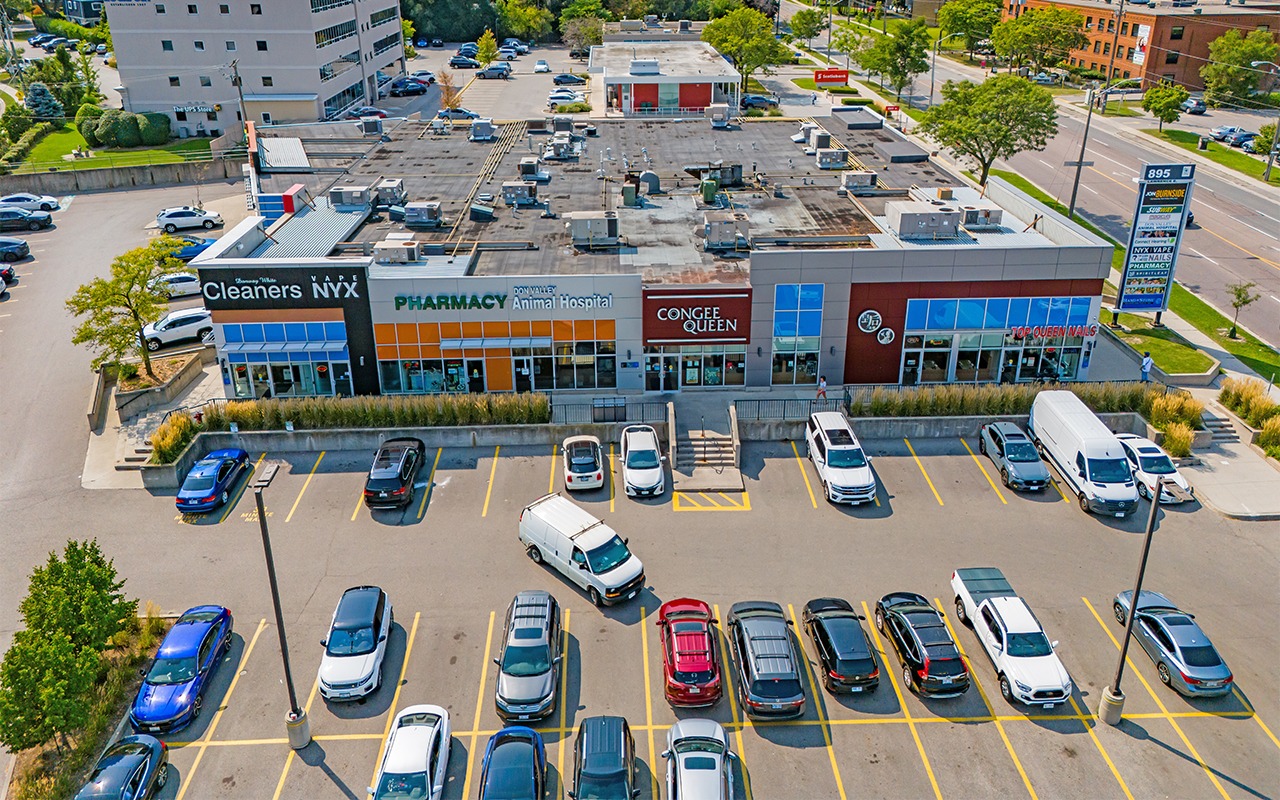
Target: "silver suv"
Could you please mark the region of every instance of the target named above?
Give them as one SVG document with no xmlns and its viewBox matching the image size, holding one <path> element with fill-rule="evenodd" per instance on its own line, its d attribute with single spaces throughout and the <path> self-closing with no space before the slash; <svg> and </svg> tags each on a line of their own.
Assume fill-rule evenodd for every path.
<svg viewBox="0 0 1280 800">
<path fill-rule="evenodd" d="M 211 335 L 213 327 L 210 312 L 203 308 L 188 308 L 169 312 L 154 323 L 149 324 L 143 328 L 142 338 L 148 351 L 155 351 L 164 346 L 187 340 L 202 340 Z"/>
<path fill-rule="evenodd" d="M 733 649 L 738 683 L 745 713 L 752 718 L 797 717 L 803 715 L 805 699 L 799 668 L 799 660 L 791 636 L 791 621 L 786 619 L 780 604 L 764 601 L 749 601 L 733 604 L 728 620 L 728 635 Z"/>
<path fill-rule="evenodd" d="M 218 213 L 191 206 L 181 206 L 164 209 L 156 215 L 157 225 L 167 233 L 173 233 L 179 229 L 198 228 L 211 229 L 216 226 L 223 224 L 223 219 Z"/>
<path fill-rule="evenodd" d="M 504 720 L 530 720 L 546 718 L 556 707 L 560 658 L 561 615 L 559 605 L 553 596 L 546 591 L 530 590 L 517 594 L 507 611 L 501 653 L 493 662 L 499 666 L 495 698 L 496 713 Z"/>
<path fill-rule="evenodd" d="M 1043 491 L 1048 484 L 1050 477 L 1048 469 L 1028 436 L 1013 422 L 996 422 L 983 425 L 979 433 L 979 451 L 989 457 L 1000 473 L 1001 479 L 1006 487 L 1017 490 Z"/>
</svg>

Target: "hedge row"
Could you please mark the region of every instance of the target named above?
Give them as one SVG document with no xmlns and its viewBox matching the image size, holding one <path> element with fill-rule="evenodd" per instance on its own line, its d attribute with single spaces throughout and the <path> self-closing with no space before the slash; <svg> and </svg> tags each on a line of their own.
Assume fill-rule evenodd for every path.
<svg viewBox="0 0 1280 800">
<path fill-rule="evenodd" d="M 37 142 L 55 130 L 55 124 L 48 122 L 42 122 L 34 125 L 29 129 L 15 142 L 9 148 L 0 158 L 0 168 L 6 171 L 10 170 L 17 164 L 23 161 Z"/>
<path fill-rule="evenodd" d="M 1269 419 L 1280 418 L 1280 405 L 1269 398 L 1267 385 L 1260 380 L 1228 378 L 1223 381 L 1220 390 L 1219 399 L 1225 406 L 1233 411 L 1254 428 L 1264 428 Z"/>
<path fill-rule="evenodd" d="M 117 109 L 103 111 L 85 104 L 76 114 L 77 129 L 90 147 L 108 147 L 129 148 L 143 146 L 162 146 L 171 139 L 171 122 L 167 115 L 160 113 L 149 113 L 137 114 Z"/>
<path fill-rule="evenodd" d="M 108 42 L 108 31 L 98 28 L 88 28 L 66 20 L 54 19 L 41 15 L 33 16 L 33 25 L 39 32 L 50 33 L 69 39 L 77 39 L 83 41 L 89 41 L 95 44 L 103 44 Z"/>
</svg>

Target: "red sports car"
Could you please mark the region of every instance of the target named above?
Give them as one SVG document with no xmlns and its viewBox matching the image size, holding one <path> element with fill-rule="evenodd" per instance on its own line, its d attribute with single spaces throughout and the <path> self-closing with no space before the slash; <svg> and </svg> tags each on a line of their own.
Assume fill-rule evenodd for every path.
<svg viewBox="0 0 1280 800">
<path fill-rule="evenodd" d="M 670 705 L 686 707 L 709 706 L 714 704 L 721 698 L 722 686 L 714 626 L 716 622 L 707 603 L 695 599 L 681 598 L 664 603 L 659 610 L 657 624 L 662 632 L 662 649 L 665 680 L 665 695 Z"/>
</svg>

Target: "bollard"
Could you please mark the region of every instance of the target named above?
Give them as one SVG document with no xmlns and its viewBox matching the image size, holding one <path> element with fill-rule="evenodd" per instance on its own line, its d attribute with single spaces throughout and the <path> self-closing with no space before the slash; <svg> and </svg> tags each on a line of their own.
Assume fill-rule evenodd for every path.
<svg viewBox="0 0 1280 800">
<path fill-rule="evenodd" d="M 297 716 L 290 712 L 286 714 L 286 723 L 289 745 L 294 750 L 301 750 L 310 744 L 311 740 L 308 717 L 305 710 L 300 710 Z"/>
</svg>

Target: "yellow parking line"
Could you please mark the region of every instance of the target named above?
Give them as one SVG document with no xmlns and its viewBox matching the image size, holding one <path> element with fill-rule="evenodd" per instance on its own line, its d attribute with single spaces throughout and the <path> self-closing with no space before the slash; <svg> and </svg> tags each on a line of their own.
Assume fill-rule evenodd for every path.
<svg viewBox="0 0 1280 800">
<path fill-rule="evenodd" d="M 995 713 L 992 705 L 983 689 L 972 664 L 964 649 L 956 630 L 953 626 L 939 598 L 935 598 L 935 602 L 944 621 L 953 639 L 984 705 L 991 716 L 1001 737 L 1030 796 L 1033 800 L 1038 797 L 1005 731 L 1002 723 Z"/>
<path fill-rule="evenodd" d="M 744 491 L 742 495 L 742 503 L 737 502 L 723 492 L 714 492 L 722 500 L 717 500 L 705 492 L 688 493 L 684 492 L 673 492 L 673 498 L 672 507 L 673 511 L 713 511 L 730 512 L 751 511 L 749 493 Z M 705 504 L 694 499 L 694 494 L 704 500 Z"/>
<path fill-rule="evenodd" d="M 222 716 L 229 704 L 230 699 L 237 686 L 238 681 L 244 670 L 238 670 L 233 678 L 219 708 L 215 714 L 202 741 L 207 742 L 211 740 Z M 183 781 L 177 796 L 177 800 L 181 800 L 185 795 L 198 768 L 205 750 L 202 746 L 198 751 L 190 769 L 186 771 Z M 241 667 L 246 664 L 266 624 L 266 619 L 262 618 L 239 663 Z"/>
<path fill-rule="evenodd" d="M 390 734 L 395 717 L 402 688 L 405 682 L 407 668 L 418 628 L 421 612 L 416 612 L 408 639 L 399 677 L 387 715 L 387 720 L 374 764 L 374 769 L 369 785 L 373 786 L 377 776 L 377 771 L 381 761 L 387 738 Z"/>
<path fill-rule="evenodd" d="M 845 791 L 832 744 L 831 732 L 827 724 L 827 716 L 825 710 L 825 699 L 815 682 L 813 675 L 813 667 L 806 656 L 805 661 L 806 673 L 814 706 L 818 719 L 831 766 L 841 800 L 847 800 L 847 796 Z M 788 603 L 788 611 L 796 631 L 800 631 L 800 625 L 795 613 L 793 605 Z"/>
<path fill-rule="evenodd" d="M 795 442 L 791 440 L 790 445 L 810 498 L 811 504 L 814 509 L 818 508 L 812 486 L 802 459 L 799 454 Z"/>
<path fill-rule="evenodd" d="M 263 452 L 248 475 L 242 480 L 242 484 L 238 492 L 233 500 L 227 503 L 222 515 L 219 520 L 219 523 L 225 522 L 231 512 L 236 506 L 247 490 L 249 485 L 251 476 L 255 473 L 262 463 L 265 458 L 265 452 Z"/>
<path fill-rule="evenodd" d="M 1130 800 L 1134 800 L 1133 796 L 1119 773 L 1117 768 L 1099 739 L 1094 729 L 1096 721 L 1092 719 L 1080 720 L 1113 774 L 1125 795 Z M 1082 716 L 1081 709 L 1074 697 L 1068 697 L 1069 701 L 1077 716 Z"/>
<path fill-rule="evenodd" d="M 740 719 L 737 699 L 734 693 L 733 674 L 733 663 L 729 656 L 729 650 L 723 629 L 718 628 L 717 633 L 721 656 L 721 662 L 725 684 L 725 696 L 730 706 L 732 725 L 737 746 L 736 750 L 743 775 L 745 792 L 747 800 L 752 800 L 752 791 L 748 772 L 746 766 L 742 734 L 742 728 L 752 726 L 752 721 L 746 717 L 744 710 Z M 718 603 L 712 608 L 715 619 L 720 620 Z"/>
<path fill-rule="evenodd" d="M 357 499 L 357 502 L 350 519 L 353 523 L 355 521 L 364 503 L 363 489 L 361 492 Z"/>
<path fill-rule="evenodd" d="M 493 486 L 496 472 L 496 466 L 498 462 L 498 457 L 501 446 L 495 446 L 492 465 L 482 513 L 482 518 L 487 516 Z"/>
<path fill-rule="evenodd" d="M 609 509 L 610 513 L 614 513 L 615 507 L 615 494 L 616 494 L 614 477 L 615 465 L 614 444 L 610 442 L 609 457 L 609 501 L 610 505 Z"/>
<path fill-rule="evenodd" d="M 273 800 L 279 800 L 283 790 L 291 765 L 298 752 L 290 748 L 284 767 L 273 796 Z M 313 681 L 313 685 L 303 710 L 309 715 L 310 709 L 318 688 L 318 677 Z"/>
<path fill-rule="evenodd" d="M 434 479 L 442 453 L 443 447 L 437 449 L 437 453 L 431 470 L 428 477 L 428 481 L 422 496 L 417 514 L 417 519 L 422 520 L 425 509 L 434 486 Z"/>
<path fill-rule="evenodd" d="M 1053 479 L 1051 476 L 1050 483 L 1058 493 L 1060 497 L 1063 502 L 1067 502 L 1067 499 L 1056 479 Z"/>
<path fill-rule="evenodd" d="M 1244 696 L 1237 686 L 1233 686 L 1233 693 L 1241 703 L 1249 716 L 1253 718 L 1275 745 L 1280 749 L 1280 742 L 1265 723 L 1260 718 L 1253 707 Z"/>
<path fill-rule="evenodd" d="M 940 496 L 909 441 L 905 436 L 903 440 L 911 454 L 913 459 L 920 470 L 940 506 L 944 505 Z"/>
<path fill-rule="evenodd" d="M 1162 714 L 1170 723 L 1192 756 L 1201 767 L 1207 776 L 1225 799 L 1230 797 L 1214 773 L 1200 756 L 1183 731 L 1154 690 L 1134 664 L 1126 654 L 1125 662 L 1128 666 L 1132 674 L 1136 675 L 1158 707 Z M 1118 651 L 1122 648 L 1120 644 L 1087 598 L 1081 598 Z"/>
<path fill-rule="evenodd" d="M 969 446 L 962 436 L 960 440 L 982 473 L 1002 504 L 1007 505 L 1007 502 L 997 485 L 985 469 L 984 465 L 980 461 L 977 456 Z"/>
<path fill-rule="evenodd" d="M 488 628 L 486 636 L 480 684 L 477 695 L 477 701 L 473 721 L 469 735 L 468 752 L 468 760 L 464 778 L 463 797 L 467 798 L 471 797 L 470 789 L 476 753 L 475 749 L 487 680 L 487 668 L 490 663 L 492 638 L 495 618 L 495 612 L 491 611 L 488 623 Z"/>
<path fill-rule="evenodd" d="M 314 464 L 290 511 L 285 520 L 286 523 L 291 521 L 292 517 L 299 505 L 301 500 L 311 481 L 319 465 L 325 454 L 325 451 L 321 451 Z"/>
<path fill-rule="evenodd" d="M 649 764 L 653 766 L 651 770 L 652 786 L 652 798 L 658 798 L 658 783 L 656 771 L 656 752 L 653 725 L 652 696 L 649 657 L 649 649 L 647 639 L 647 627 L 648 621 L 645 607 L 640 605 L 640 626 L 642 637 L 642 658 L 645 695 L 645 709 L 649 759 Z"/>
<path fill-rule="evenodd" d="M 911 715 L 904 696 L 904 690 L 900 688 L 896 674 L 896 668 L 892 666 L 887 654 L 887 649 L 882 645 L 879 632 L 873 622 L 870 627 L 873 638 L 883 666 L 888 674 L 903 713 L 903 719 L 909 727 L 933 790 L 935 798 L 941 800 L 942 795 L 922 742 L 916 727 L 916 722 Z M 865 618 L 870 619 L 872 616 L 866 602 L 861 603 Z"/>
<path fill-rule="evenodd" d="M 568 668 L 567 660 L 562 660 L 560 674 L 560 694 L 558 702 L 560 708 L 559 717 L 559 730 L 564 732 L 567 712 L 567 690 Z M 562 788 L 567 790 L 567 783 L 564 779 L 563 766 L 568 732 L 558 733 L 557 772 Z M 565 608 L 564 613 L 562 656 L 567 659 L 569 640 L 570 621 L 571 609 Z"/>
<path fill-rule="evenodd" d="M 556 465 L 556 460 L 558 452 L 558 445 L 554 444 L 552 446 L 552 454 L 548 488 L 548 495 L 555 491 Z"/>
</svg>

